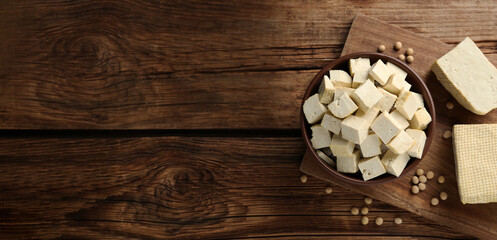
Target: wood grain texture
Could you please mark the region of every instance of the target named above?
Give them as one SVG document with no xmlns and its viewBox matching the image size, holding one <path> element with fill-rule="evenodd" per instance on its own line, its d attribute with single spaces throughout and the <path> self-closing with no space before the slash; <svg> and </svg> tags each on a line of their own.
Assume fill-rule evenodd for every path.
<svg viewBox="0 0 497 240">
<path fill-rule="evenodd" d="M 306 184 L 301 183 L 298 166 L 304 149 L 303 141 L 299 137 L 270 138 L 248 137 L 160 137 L 155 138 L 51 139 L 0 139 L 0 239 L 22 239 L 26 238 L 47 239 L 122 239 L 126 238 L 155 239 L 243 239 L 255 238 L 310 239 L 328 239 L 332 237 L 358 239 L 368 236 L 379 239 L 384 239 L 391 235 L 391 239 L 422 238 L 460 239 L 468 236 L 455 233 L 446 228 L 405 211 L 375 200 L 371 206 L 369 216 L 373 219 L 379 215 L 386 220 L 380 228 L 371 222 L 367 227 L 360 224 L 360 216 L 352 216 L 349 212 L 352 206 L 363 207 L 363 196 L 333 184 L 333 194 L 326 194 L 324 190 L 327 184 L 311 176 Z M 393 217 L 402 217 L 404 222 L 401 226 L 393 224 Z"/>
<path fill-rule="evenodd" d="M 434 39 L 454 44 L 467 35 L 471 36 L 486 54 L 496 55 L 497 3 L 491 0 L 467 1 L 331 1 L 265 1 L 259 0 L 215 1 L 124 1 L 107 0 L 98 2 L 80 1 L 4 1 L 0 7 L 0 84 L 0 128 L 9 129 L 229 129 L 237 128 L 298 129 L 298 113 L 302 94 L 307 84 L 320 67 L 339 56 L 355 13 L 366 14 Z"/>
<path fill-rule="evenodd" d="M 445 176 L 446 180 L 445 184 L 438 184 L 435 179 L 428 181 L 427 190 L 417 195 L 410 194 L 412 174 L 406 176 L 389 183 L 375 186 L 355 186 L 332 178 L 313 165 L 311 154 L 305 156 L 301 169 L 305 172 L 334 182 L 364 194 L 369 195 L 396 206 L 402 208 L 458 230 L 485 239 L 495 239 L 497 235 L 497 203 L 486 204 L 464 205 L 460 202 L 458 193 L 452 145 L 452 139 L 444 139 L 442 136 L 445 130 L 451 130 L 453 125 L 457 123 L 497 123 L 497 109 L 484 116 L 475 115 L 458 104 L 443 87 L 429 69 L 435 61 L 449 50 L 450 46 L 438 41 L 431 40 L 408 31 L 359 14 L 354 21 L 342 54 L 363 51 L 376 47 L 381 43 L 392 43 L 396 41 L 401 41 L 405 47 L 412 47 L 415 52 L 415 61 L 410 65 L 425 81 L 432 95 L 436 107 L 437 119 L 435 135 L 428 152 L 418 167 L 426 171 L 432 170 L 436 173 L 436 178 L 440 175 Z M 436 207 L 430 205 L 430 199 L 438 196 L 441 191 L 447 192 L 449 197 L 447 201 L 441 201 L 440 205 Z M 449 110 L 444 105 L 449 101 L 455 104 L 454 109 Z M 492 62 L 497 63 L 497 56 L 488 56 Z M 390 55 L 399 54 L 392 49 L 385 52 Z"/>
</svg>

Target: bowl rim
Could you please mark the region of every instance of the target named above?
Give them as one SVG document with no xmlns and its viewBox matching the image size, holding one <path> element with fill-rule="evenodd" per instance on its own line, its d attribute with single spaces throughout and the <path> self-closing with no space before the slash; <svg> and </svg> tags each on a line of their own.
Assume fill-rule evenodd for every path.
<svg viewBox="0 0 497 240">
<path fill-rule="evenodd" d="M 436 124 L 436 114 L 434 102 L 430 92 L 424 81 L 422 79 L 412 68 L 403 62 L 391 56 L 380 53 L 372 52 L 357 52 L 342 56 L 332 62 L 325 65 L 315 76 L 308 85 L 304 94 L 300 108 L 300 126 L 306 147 L 313 155 L 313 160 L 318 162 L 318 165 L 326 172 L 331 175 L 348 183 L 359 185 L 374 185 L 382 183 L 386 183 L 402 177 L 412 172 L 426 155 L 430 147 L 434 135 Z M 310 134 L 307 128 L 307 124 L 303 110 L 303 105 L 306 99 L 311 95 L 311 91 L 315 88 L 317 83 L 321 81 L 325 73 L 351 59 L 360 57 L 375 58 L 381 59 L 385 63 L 386 59 L 407 72 L 410 77 L 420 84 L 417 84 L 425 102 L 425 106 L 432 117 L 432 122 L 428 125 L 427 137 L 421 159 L 415 159 L 410 165 L 406 167 L 399 177 L 392 175 L 378 179 L 372 179 L 367 181 L 340 173 L 322 160 L 317 154 L 310 141 Z M 410 161 L 413 161 L 412 157 Z"/>
</svg>

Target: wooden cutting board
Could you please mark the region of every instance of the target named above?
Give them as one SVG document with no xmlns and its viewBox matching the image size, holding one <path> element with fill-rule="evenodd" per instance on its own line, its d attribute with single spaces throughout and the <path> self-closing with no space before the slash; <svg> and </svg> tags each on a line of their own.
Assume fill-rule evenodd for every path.
<svg viewBox="0 0 497 240">
<path fill-rule="evenodd" d="M 418 167 L 426 171 L 431 170 L 435 172 L 435 178 L 428 181 L 426 190 L 416 195 L 412 194 L 410 190 L 412 185 L 410 181 L 413 173 L 386 184 L 374 186 L 359 186 L 344 182 L 329 175 L 312 159 L 312 155 L 307 151 L 301 165 L 301 171 L 305 173 L 342 186 L 420 215 L 461 232 L 485 239 L 497 239 L 497 203 L 472 205 L 464 205 L 459 201 L 452 146 L 452 138 L 444 139 L 441 135 L 447 130 L 451 130 L 453 125 L 459 123 L 497 123 L 497 109 L 484 116 L 476 115 L 465 109 L 444 89 L 430 69 L 434 61 L 446 53 L 453 47 L 442 42 L 423 37 L 412 32 L 363 15 L 357 15 L 354 20 L 342 52 L 342 56 L 354 52 L 374 52 L 381 43 L 388 48 L 384 53 L 396 57 L 410 47 L 414 49 L 414 62 L 409 65 L 424 79 L 434 99 L 437 116 L 437 122 L 435 136 L 429 151 Z M 449 197 L 446 201 L 441 201 L 438 206 L 430 206 L 430 200 L 434 197 L 438 197 L 441 191 L 447 192 Z M 393 44 L 400 40 L 403 44 L 403 49 L 399 51 L 393 50 Z M 444 184 L 439 184 L 436 179 L 441 175 L 445 176 L 446 180 Z M 446 106 L 447 101 L 454 103 L 454 108 L 449 110 Z M 497 66 L 497 58 L 489 58 L 493 64 Z"/>
</svg>

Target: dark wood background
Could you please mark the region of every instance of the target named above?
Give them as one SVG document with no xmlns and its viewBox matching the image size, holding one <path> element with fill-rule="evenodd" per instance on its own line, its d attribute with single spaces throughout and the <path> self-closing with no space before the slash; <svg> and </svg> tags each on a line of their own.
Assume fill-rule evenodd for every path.
<svg viewBox="0 0 497 240">
<path fill-rule="evenodd" d="M 333 184 L 333 194 L 325 194 L 326 182 L 311 178 L 304 184 L 300 182 L 299 164 L 305 149 L 298 127 L 298 110 L 305 87 L 322 66 L 340 55 L 349 28 L 356 13 L 361 13 L 453 45 L 469 35 L 487 55 L 497 54 L 497 1 L 318 1 L 295 0 L 279 1 L 1 1 L 0 6 L 0 107 L 0 147 L 0 239 L 49 238 L 75 238 L 94 239 L 117 238 L 211 239 L 275 238 L 284 239 L 327 239 L 331 237 L 394 239 L 413 238 L 472 238 L 376 200 L 370 209 L 370 217 L 382 216 L 386 221 L 382 226 L 360 224 L 360 216 L 349 215 L 350 207 L 363 205 L 363 196 Z M 392 220 L 399 215 L 405 222 L 401 225 L 393 225 Z"/>
</svg>

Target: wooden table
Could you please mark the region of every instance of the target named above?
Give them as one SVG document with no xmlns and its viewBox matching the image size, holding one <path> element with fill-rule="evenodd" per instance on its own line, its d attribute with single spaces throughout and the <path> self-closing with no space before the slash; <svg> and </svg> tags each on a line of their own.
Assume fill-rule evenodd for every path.
<svg viewBox="0 0 497 240">
<path fill-rule="evenodd" d="M 362 227 L 359 216 L 352 216 L 349 211 L 352 206 L 362 207 L 364 196 L 333 184 L 333 194 L 325 193 L 326 183 L 312 177 L 305 183 L 300 182 L 299 164 L 305 149 L 298 127 L 299 106 L 306 86 L 321 67 L 339 56 L 355 13 L 361 13 L 450 44 L 455 44 L 469 35 L 486 54 L 497 54 L 497 2 L 488 0 L 470 1 L 270 1 L 239 1 L 31 1 L 4 1 L 0 7 L 0 149 L 0 239 L 47 238 L 245 239 L 253 238 L 304 239 L 327 239 L 331 237 L 380 239 L 429 238 L 472 238 L 418 216 L 375 200 L 370 208 L 370 224 Z M 381 227 L 372 222 L 378 215 L 386 220 Z M 402 217 L 403 225 L 393 225 L 393 217 Z"/>
</svg>

